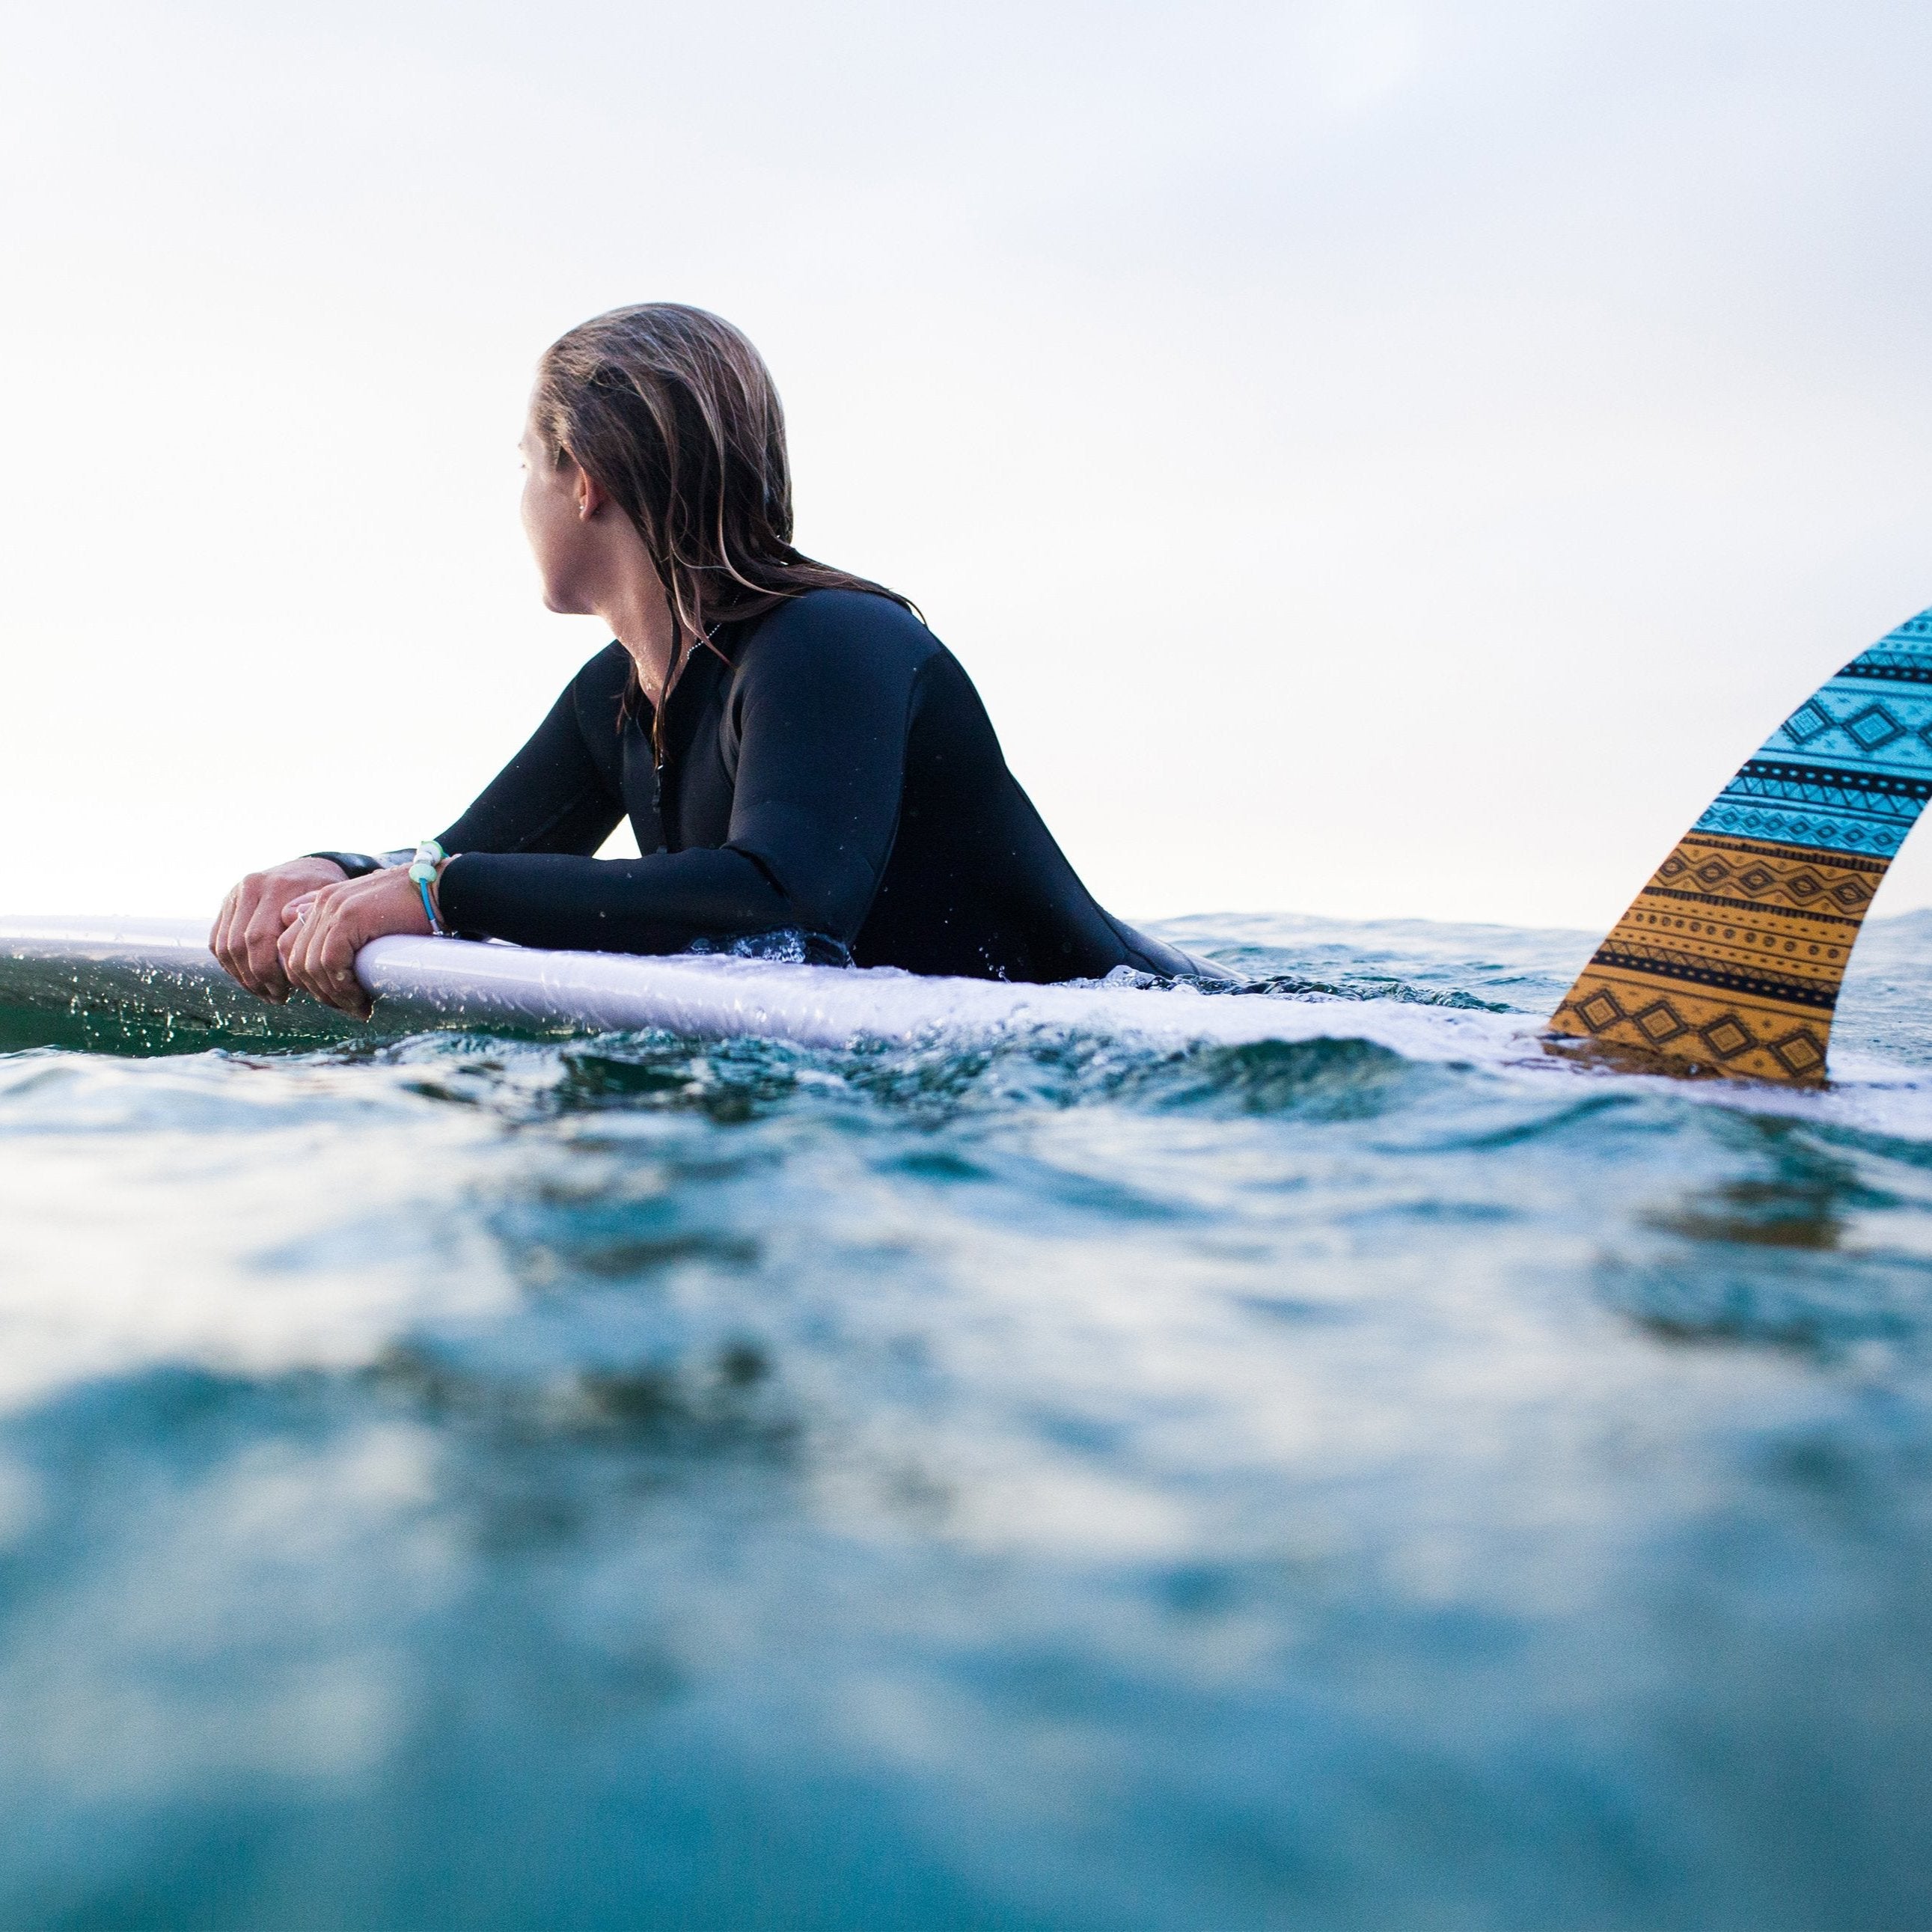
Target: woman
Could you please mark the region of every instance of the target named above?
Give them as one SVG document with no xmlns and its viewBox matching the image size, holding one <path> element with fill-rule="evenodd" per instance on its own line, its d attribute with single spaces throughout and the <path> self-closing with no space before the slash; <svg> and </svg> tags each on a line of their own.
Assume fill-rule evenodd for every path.
<svg viewBox="0 0 1932 1932">
<path fill-rule="evenodd" d="M 616 640 L 583 668 L 528 742 L 457 823 L 415 856 L 316 853 L 245 878 L 228 896 L 210 938 L 216 958 L 246 988 L 278 1002 L 296 988 L 361 1017 L 370 1009 L 352 967 L 359 947 L 382 934 L 447 931 L 539 946 L 650 953 L 741 945 L 778 934 L 790 956 L 1032 982 L 1099 976 L 1123 965 L 1161 975 L 1215 975 L 1211 968 L 1110 918 L 1088 895 L 1004 764 L 988 717 L 965 674 L 899 595 L 794 550 L 784 418 L 767 369 L 747 339 L 716 316 L 675 304 L 616 310 L 569 332 L 542 359 L 520 448 L 526 472 L 522 513 L 550 610 L 602 617 Z M 626 814 L 644 857 L 601 860 L 592 856 Z"/>
</svg>

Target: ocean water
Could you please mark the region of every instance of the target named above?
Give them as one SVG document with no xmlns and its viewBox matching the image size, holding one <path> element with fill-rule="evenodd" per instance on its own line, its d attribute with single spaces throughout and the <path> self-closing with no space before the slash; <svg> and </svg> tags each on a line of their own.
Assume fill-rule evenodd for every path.
<svg viewBox="0 0 1932 1932">
<path fill-rule="evenodd" d="M 141 1054 L 82 1050 L 33 1012 L 0 1018 L 0 1921 L 32 1926 L 843 1928 L 1904 1927 L 1932 1921 L 1932 917 L 1871 929 L 1840 1010 L 1832 1092 L 1804 1095 L 1582 1070 L 1498 1042 L 1555 1004 L 1594 934 L 1276 918 L 1178 921 L 1168 936 L 1340 1000 L 1295 1001 L 1305 1037 L 1183 1048 L 1063 1028 L 842 1052 L 628 1034 L 562 1040 L 449 1034 Z"/>
</svg>

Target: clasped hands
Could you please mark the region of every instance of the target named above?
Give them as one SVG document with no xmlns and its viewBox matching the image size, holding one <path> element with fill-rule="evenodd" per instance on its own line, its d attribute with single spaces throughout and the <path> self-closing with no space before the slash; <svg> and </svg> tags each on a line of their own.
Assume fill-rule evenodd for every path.
<svg viewBox="0 0 1932 1932">
<path fill-rule="evenodd" d="M 209 949 L 221 966 L 244 988 L 269 1001 L 284 1004 L 297 988 L 355 1018 L 368 1019 L 374 1005 L 353 971 L 356 956 L 369 940 L 389 934 L 428 934 L 431 928 L 420 895 L 403 867 L 389 868 L 352 880 L 332 860 L 309 856 L 247 876 L 228 893 L 210 935 Z"/>
</svg>

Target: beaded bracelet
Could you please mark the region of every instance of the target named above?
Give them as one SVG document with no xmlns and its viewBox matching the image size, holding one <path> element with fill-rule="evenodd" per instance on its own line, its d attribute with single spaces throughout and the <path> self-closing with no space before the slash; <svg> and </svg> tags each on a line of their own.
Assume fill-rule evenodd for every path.
<svg viewBox="0 0 1932 1932">
<path fill-rule="evenodd" d="M 432 890 L 437 878 L 437 868 L 448 856 L 439 843 L 431 839 L 418 844 L 406 874 L 418 890 L 434 935 L 448 936 L 448 929 L 442 922 Z"/>
</svg>

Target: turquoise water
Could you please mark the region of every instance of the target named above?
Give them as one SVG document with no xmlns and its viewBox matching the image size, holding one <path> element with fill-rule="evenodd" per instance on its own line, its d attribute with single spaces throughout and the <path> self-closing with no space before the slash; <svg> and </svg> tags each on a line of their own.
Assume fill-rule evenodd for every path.
<svg viewBox="0 0 1932 1932">
<path fill-rule="evenodd" d="M 1839 1091 L 1796 1097 L 1399 1050 L 1350 1037 L 1351 1016 L 1401 1006 L 1414 1035 L 1481 1007 L 1546 1012 L 1592 935 L 1281 919 L 1180 921 L 1164 932 L 1248 967 L 1344 991 L 1329 1038 L 1178 1051 L 1060 1033 L 843 1054 L 627 1035 L 564 1042 L 464 1036 L 140 1058 L 23 1044 L 0 1070 L 0 1924 L 1017 1928 L 1906 1926 L 1932 1917 L 1932 917 L 1879 925 L 1862 947 L 1838 1030 Z"/>
</svg>

